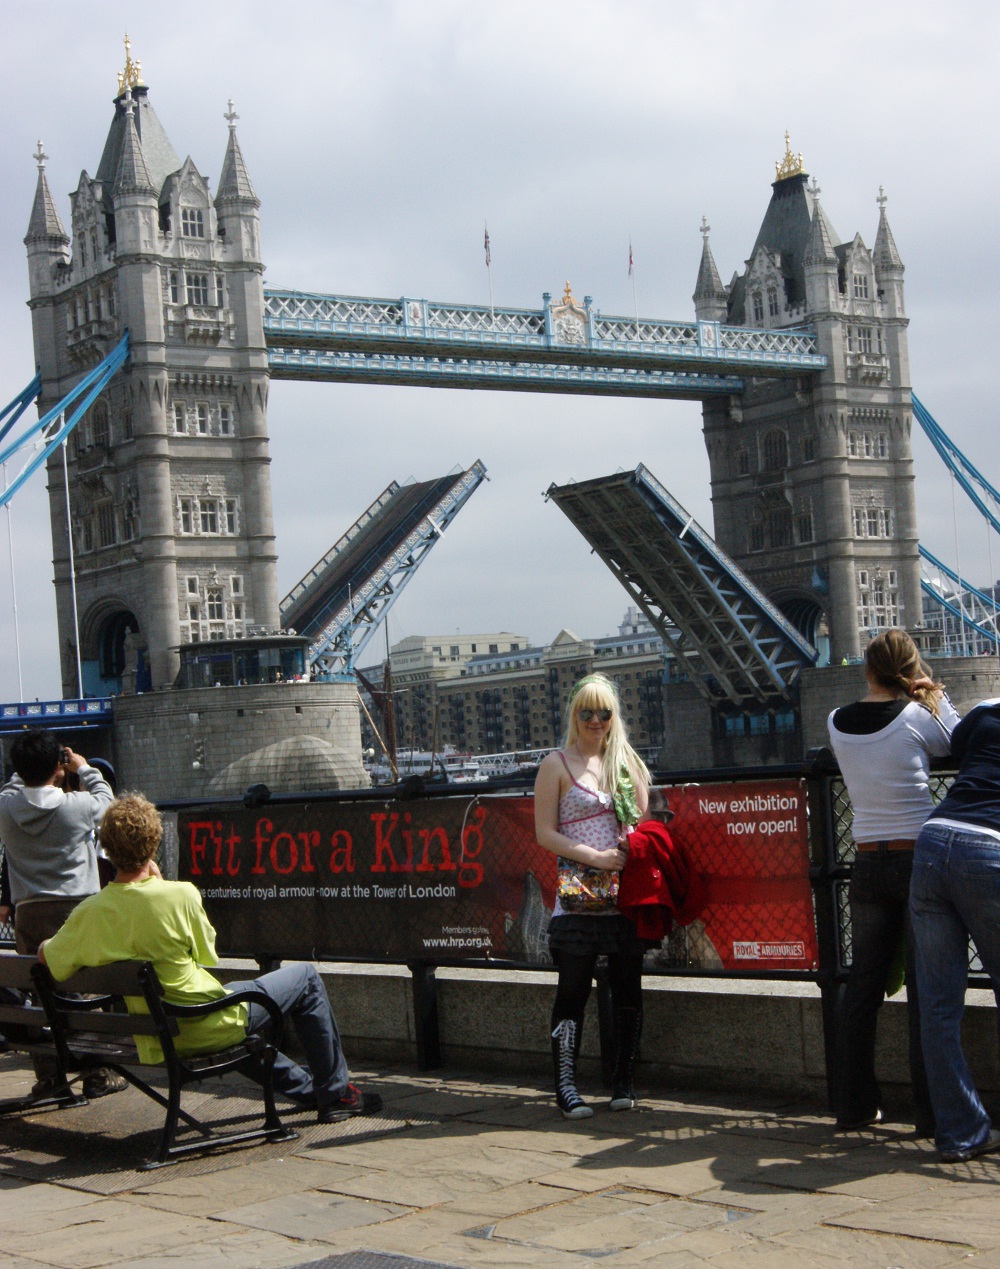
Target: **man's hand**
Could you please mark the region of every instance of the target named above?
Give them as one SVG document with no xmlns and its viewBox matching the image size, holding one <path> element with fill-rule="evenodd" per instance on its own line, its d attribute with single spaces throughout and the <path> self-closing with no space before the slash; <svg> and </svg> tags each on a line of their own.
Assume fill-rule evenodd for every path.
<svg viewBox="0 0 1000 1269">
<path fill-rule="evenodd" d="M 46 964 L 46 960 L 44 950 L 45 945 L 48 940 L 44 940 L 38 947 L 37 954 L 38 959 L 43 965 Z"/>
<path fill-rule="evenodd" d="M 62 764 L 65 770 L 71 772 L 76 772 L 83 766 L 89 765 L 86 758 L 76 753 L 68 747 L 65 747 L 65 760 Z"/>
<path fill-rule="evenodd" d="M 5 924 L 9 922 L 13 911 L 12 907 L 5 905 L 0 905 L 0 924 Z"/>
</svg>

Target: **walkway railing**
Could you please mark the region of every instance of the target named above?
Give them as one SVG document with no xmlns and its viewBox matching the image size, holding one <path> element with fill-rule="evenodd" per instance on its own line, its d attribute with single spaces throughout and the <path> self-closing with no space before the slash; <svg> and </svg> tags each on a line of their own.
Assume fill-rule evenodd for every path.
<svg viewBox="0 0 1000 1269">
<path fill-rule="evenodd" d="M 438 303 L 416 298 L 387 299 L 269 290 L 265 291 L 265 331 L 273 373 L 281 377 L 367 378 L 385 382 L 457 380 L 472 386 L 523 387 L 527 390 L 604 391 L 689 396 L 743 388 L 736 375 L 787 376 L 825 369 L 828 360 L 817 351 L 816 334 L 810 330 L 773 330 L 733 327 L 710 321 L 682 322 L 601 315 L 587 298 L 581 306 L 567 296 L 561 305 L 546 298 L 541 310 Z M 669 372 L 683 375 L 680 380 L 663 377 Z"/>
<path fill-rule="evenodd" d="M 39 726 L 55 730 L 110 723 L 112 719 L 113 697 L 87 697 L 44 701 L 0 703 L 0 734 L 20 731 L 29 726 Z"/>
</svg>

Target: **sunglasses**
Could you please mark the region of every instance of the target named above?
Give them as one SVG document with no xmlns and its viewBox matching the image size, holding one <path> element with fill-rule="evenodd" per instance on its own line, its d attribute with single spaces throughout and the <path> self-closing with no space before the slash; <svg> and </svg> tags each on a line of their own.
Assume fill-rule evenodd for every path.
<svg viewBox="0 0 1000 1269">
<path fill-rule="evenodd" d="M 613 711 L 607 708 L 599 709 L 582 708 L 577 711 L 577 716 L 581 722 L 586 723 L 595 717 L 602 723 L 609 722 L 613 716 Z"/>
</svg>

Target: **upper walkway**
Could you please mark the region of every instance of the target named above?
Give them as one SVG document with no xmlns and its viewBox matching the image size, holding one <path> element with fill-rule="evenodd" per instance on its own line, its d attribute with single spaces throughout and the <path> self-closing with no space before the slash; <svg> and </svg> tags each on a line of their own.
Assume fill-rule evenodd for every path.
<svg viewBox="0 0 1000 1269">
<path fill-rule="evenodd" d="M 52 731 L 111 724 L 113 716 L 113 697 L 93 697 L 64 699 L 44 701 L 0 703 L 0 734 L 20 732 L 28 727 L 43 726 Z"/>
<path fill-rule="evenodd" d="M 391 299 L 314 294 L 273 289 L 265 290 L 265 327 L 270 373 L 274 378 L 421 384 L 427 386 L 701 399 L 707 396 L 742 392 L 744 376 L 787 377 L 824 370 L 828 360 L 817 352 L 815 332 L 806 329 L 778 330 L 732 327 L 709 321 L 684 322 L 602 315 L 587 298 L 578 304 L 568 290 L 560 303 L 546 295 L 541 310 L 438 303 L 414 298 Z"/>
</svg>

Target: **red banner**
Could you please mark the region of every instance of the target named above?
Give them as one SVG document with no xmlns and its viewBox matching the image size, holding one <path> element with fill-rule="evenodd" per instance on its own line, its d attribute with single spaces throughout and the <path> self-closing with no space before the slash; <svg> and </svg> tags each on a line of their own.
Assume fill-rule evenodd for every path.
<svg viewBox="0 0 1000 1269">
<path fill-rule="evenodd" d="M 178 816 L 179 876 L 199 886 L 224 954 L 271 954 L 288 958 L 346 957 L 395 960 L 510 959 L 530 964 L 548 962 L 546 932 L 556 881 L 556 858 L 536 844 L 531 796 L 469 794 L 439 799 L 281 804 L 254 809 L 205 807 Z M 665 788 L 674 815 L 669 833 L 686 852 L 704 902 L 685 933 L 671 935 L 650 962 L 706 969 L 816 968 L 815 924 L 809 883 L 804 784 L 794 780 Z"/>
</svg>

